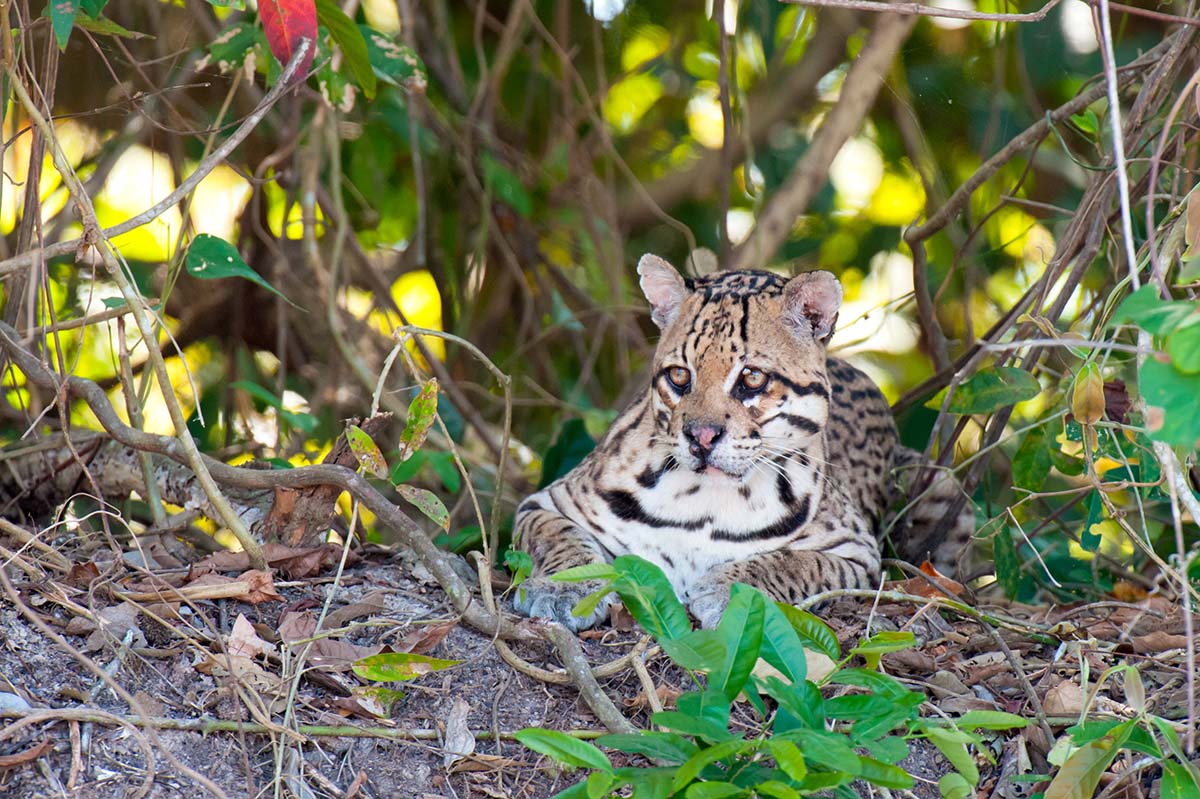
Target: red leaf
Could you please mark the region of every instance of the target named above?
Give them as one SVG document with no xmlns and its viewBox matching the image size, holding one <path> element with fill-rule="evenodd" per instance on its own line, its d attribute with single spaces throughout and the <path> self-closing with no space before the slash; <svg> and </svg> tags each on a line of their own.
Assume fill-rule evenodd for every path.
<svg viewBox="0 0 1200 799">
<path fill-rule="evenodd" d="M 309 49 L 293 76 L 293 80 L 303 80 L 316 50 L 317 25 L 315 0 L 259 0 L 259 12 L 271 52 L 281 64 L 286 65 L 304 38 L 310 41 Z"/>
</svg>

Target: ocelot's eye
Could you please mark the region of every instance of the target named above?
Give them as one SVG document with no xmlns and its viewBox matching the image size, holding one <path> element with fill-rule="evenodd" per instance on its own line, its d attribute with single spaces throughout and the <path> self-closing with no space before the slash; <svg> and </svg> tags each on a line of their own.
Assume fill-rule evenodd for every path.
<svg viewBox="0 0 1200 799">
<path fill-rule="evenodd" d="M 738 386 L 745 394 L 755 394 L 762 391 L 766 386 L 768 382 L 768 377 L 765 372 L 759 369 L 751 367 L 743 369 L 739 378 Z"/>
<path fill-rule="evenodd" d="M 668 379 L 675 388 L 681 390 L 686 390 L 689 386 L 691 382 L 691 373 L 686 367 L 678 366 L 668 368 L 667 373 Z"/>
</svg>

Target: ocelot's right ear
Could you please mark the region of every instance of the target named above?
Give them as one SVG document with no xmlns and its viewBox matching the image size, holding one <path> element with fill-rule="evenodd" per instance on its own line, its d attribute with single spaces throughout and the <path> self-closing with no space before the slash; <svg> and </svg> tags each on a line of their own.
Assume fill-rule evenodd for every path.
<svg viewBox="0 0 1200 799">
<path fill-rule="evenodd" d="M 673 266 L 661 257 L 651 254 L 645 254 L 639 261 L 637 271 L 640 277 L 640 285 L 645 296 L 650 303 L 652 320 L 661 329 L 665 329 L 675 317 L 681 304 L 688 294 L 688 289 L 683 278 Z"/>
</svg>

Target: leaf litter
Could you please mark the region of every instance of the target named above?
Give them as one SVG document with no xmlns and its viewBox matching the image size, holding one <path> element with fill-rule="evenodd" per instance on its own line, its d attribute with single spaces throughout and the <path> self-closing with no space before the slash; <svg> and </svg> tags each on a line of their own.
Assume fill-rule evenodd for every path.
<svg viewBox="0 0 1200 799">
<path fill-rule="evenodd" d="M 315 772 L 335 786 L 353 784 L 360 795 L 548 797 L 579 778 L 558 772 L 506 736 L 530 725 L 567 731 L 602 729 L 572 687 L 543 684 L 500 660 L 490 639 L 461 625 L 440 589 L 414 579 L 398 560 L 373 551 L 351 561 L 322 623 L 321 611 L 339 551 L 336 547 L 289 548 L 270 545 L 266 553 L 274 570 L 293 569 L 286 582 L 268 572 L 253 573 L 241 555 L 220 552 L 183 569 L 107 571 L 85 560 L 61 580 L 17 585 L 22 602 L 61 629 L 71 645 L 107 668 L 115 681 L 153 704 L 161 724 L 258 723 L 244 738 L 225 731 L 161 730 L 164 747 L 236 796 L 244 794 L 247 776 L 231 753 L 244 751 L 254 785 L 267 786 L 275 773 L 268 743 L 287 712 L 293 730 L 357 727 L 374 733 L 299 734 L 301 763 L 288 779 L 302 781 Z M 953 718 L 969 712 L 1004 712 L 1035 718 L 1035 698 L 1048 716 L 1049 739 L 1041 725 L 986 733 L 995 762 L 979 762 L 979 796 L 1022 797 L 1049 787 L 1036 779 L 1066 765 L 1105 786 L 1132 765 L 1127 752 L 1107 759 L 1110 749 L 1073 747 L 1066 731 L 1081 718 L 1131 719 L 1139 708 L 1177 723 L 1186 716 L 1183 619 L 1178 605 L 1157 596 L 1050 609 L 997 601 L 977 608 L 1006 622 L 992 627 L 936 606 L 964 589 L 936 573 L 885 586 L 912 597 L 906 602 L 839 599 L 821 611 L 844 655 L 872 634 L 876 643 L 864 655 L 886 672 L 926 692 L 928 706 Z M 47 709 L 88 708 L 127 717 L 132 711 L 10 606 L 0 607 L 0 672 L 29 710 L 3 709 L 11 715 Z M 14 735 L 0 752 L 14 764 L 0 769 L 6 796 L 37 796 L 46 784 L 35 762 L 66 776 L 76 751 L 64 724 Z M 97 725 L 89 741 L 92 759 L 77 796 L 122 797 L 139 781 L 141 753 L 120 727 Z M 654 705 L 671 709 L 677 696 L 691 687 L 686 674 L 660 653 L 645 659 L 654 701 L 631 670 L 601 681 L 602 686 L 635 725 L 647 729 Z M 641 643 L 642 631 L 626 622 L 582 637 L 583 650 L 594 666 L 615 659 Z M 918 778 L 915 795 L 933 797 L 952 764 L 930 743 L 916 740 L 903 767 Z M 548 646 L 513 642 L 519 656 L 545 669 L 558 669 Z M 1129 779 L 1125 796 L 1149 796 L 1162 772 L 1150 768 Z M 193 796 L 195 791 L 175 779 L 155 781 L 151 796 Z M 1141 679 L 1099 679 L 1107 669 L 1129 664 Z M 371 658 L 382 658 L 389 674 L 371 673 Z M 734 707 L 749 722 L 754 711 L 744 700 Z M 825 689 L 828 696 L 856 690 L 838 685 Z M 633 756 L 613 753 L 617 767 Z M 911 632 L 916 646 L 898 649 Z M 828 669 L 809 663 L 810 676 Z"/>
</svg>

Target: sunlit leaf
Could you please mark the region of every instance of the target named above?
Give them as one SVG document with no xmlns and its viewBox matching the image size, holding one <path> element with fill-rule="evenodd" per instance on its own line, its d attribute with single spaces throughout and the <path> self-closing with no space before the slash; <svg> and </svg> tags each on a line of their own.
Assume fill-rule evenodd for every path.
<svg viewBox="0 0 1200 799">
<path fill-rule="evenodd" d="M 435 377 L 425 383 L 409 405 L 405 427 L 399 437 L 399 461 L 404 461 L 421 448 L 436 417 L 437 409 L 438 383 Z"/>
<path fill-rule="evenodd" d="M 82 12 L 76 16 L 75 23 L 78 27 L 100 36 L 113 36 L 128 39 L 148 39 L 155 38 L 144 33 L 129 30 L 104 16 L 91 17 Z"/>
<path fill-rule="evenodd" d="M 1088 743 L 1071 754 L 1054 777 L 1044 794 L 1044 799 L 1091 799 L 1104 772 L 1119 752 L 1134 723 L 1130 721 L 1120 725 L 1105 737 Z"/>
<path fill-rule="evenodd" d="M 347 441 L 352 452 L 363 469 L 378 478 L 385 479 L 388 475 L 388 469 L 387 464 L 379 448 L 370 436 L 357 425 L 351 425 L 346 428 L 345 434 Z"/>
<path fill-rule="evenodd" d="M 1028 372 L 1017 367 L 992 367 L 980 372 L 958 386 L 949 403 L 949 411 L 962 415 L 991 413 L 1004 407 L 1033 398 L 1041 391 L 1041 386 L 1035 377 Z"/>
<path fill-rule="evenodd" d="M 975 710 L 967 712 L 955 720 L 955 724 L 961 729 L 969 730 L 976 729 L 1001 730 L 1023 728 L 1029 725 L 1029 720 L 1015 714 L 999 711 Z"/>
<path fill-rule="evenodd" d="M 967 799 L 974 794 L 974 786 L 967 781 L 962 775 L 956 772 L 943 775 L 939 780 L 938 789 L 943 799 Z"/>
<path fill-rule="evenodd" d="M 957 771 L 972 787 L 978 782 L 980 775 L 973 756 L 968 750 L 966 744 L 970 742 L 971 738 L 961 731 L 937 727 L 931 727 L 925 730 L 925 737 L 935 745 Z"/>
<path fill-rule="evenodd" d="M 355 673 L 362 678 L 378 682 L 409 681 L 435 671 L 443 670 L 460 664 L 462 661 L 435 658 L 419 654 L 391 652 L 372 655 L 354 662 L 352 666 Z"/>
<path fill-rule="evenodd" d="M 852 654 L 862 655 L 867 662 L 868 668 L 877 670 L 882 654 L 899 651 L 913 647 L 917 643 L 913 633 L 906 631 L 883 631 L 873 635 L 851 650 Z"/>
<path fill-rule="evenodd" d="M 406 484 L 395 486 L 396 491 L 407 501 L 413 505 L 432 521 L 444 530 L 449 530 L 449 513 L 441 499 L 431 491 Z"/>
<path fill-rule="evenodd" d="M 1187 768 L 1183 763 L 1168 761 L 1163 763 L 1163 773 L 1161 785 L 1161 799 L 1200 799 L 1200 786 L 1194 773 Z"/>
<path fill-rule="evenodd" d="M 527 748 L 550 757 L 559 763 L 578 768 L 589 768 L 607 772 L 612 772 L 612 765 L 607 756 L 597 746 L 555 730 L 527 728 L 517 732 L 514 737 Z"/>
<path fill-rule="evenodd" d="M 697 745 L 679 734 L 657 731 L 643 731 L 636 734 L 611 734 L 602 736 L 595 741 L 598 745 L 632 754 L 639 754 L 645 757 L 669 763 L 682 763 L 698 751 Z"/>
<path fill-rule="evenodd" d="M 675 638 L 692 631 L 686 610 L 677 597 L 670 582 L 658 566 L 635 555 L 623 555 L 614 559 L 613 566 L 622 576 L 613 585 L 613 590 L 617 591 L 628 610 L 643 628 L 661 642 L 664 638 Z"/>
</svg>

